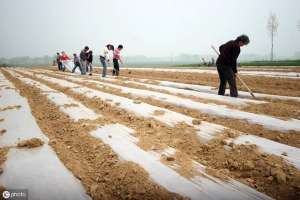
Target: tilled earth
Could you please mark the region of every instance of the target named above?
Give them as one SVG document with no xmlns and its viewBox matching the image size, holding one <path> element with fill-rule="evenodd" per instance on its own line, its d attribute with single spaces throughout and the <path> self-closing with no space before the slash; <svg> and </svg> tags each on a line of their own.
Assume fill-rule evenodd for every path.
<svg viewBox="0 0 300 200">
<path fill-rule="evenodd" d="M 1 69 L 1 73 L 15 86 L 22 96 L 27 99 L 33 115 L 42 131 L 49 139 L 49 144 L 63 163 L 81 182 L 89 195 L 94 199 L 190 199 L 182 194 L 170 192 L 158 182 L 153 181 L 148 171 L 136 162 L 123 160 L 122 155 L 118 155 L 110 145 L 89 134 L 99 127 L 111 124 L 121 124 L 135 131 L 133 136 L 138 139 L 137 146 L 145 152 L 160 154 L 160 158 L 157 162 L 169 167 L 186 179 L 191 180 L 196 177 L 206 177 L 196 168 L 194 162 L 206 166 L 205 173 L 209 176 L 225 182 L 233 179 L 269 196 L 275 199 L 300 199 L 300 172 L 296 165 L 286 160 L 288 153 L 284 152 L 280 155 L 267 152 L 254 143 L 238 144 L 230 142 L 243 135 L 251 135 L 291 147 L 298 150 L 300 146 L 300 130 L 274 130 L 259 124 L 251 123 L 244 120 L 221 116 L 169 103 L 150 96 L 141 97 L 129 92 L 122 91 L 122 87 L 131 88 L 166 94 L 204 104 L 213 104 L 225 106 L 232 109 L 269 116 L 283 120 L 299 119 L 300 103 L 296 101 L 286 100 L 262 99 L 267 102 L 263 104 L 250 103 L 245 106 L 233 105 L 222 101 L 196 97 L 155 89 L 140 85 L 138 79 L 148 79 L 146 83 L 155 85 L 159 84 L 159 80 L 165 80 L 182 83 L 217 86 L 218 80 L 216 75 L 210 74 L 197 74 L 187 73 L 132 70 L 123 70 L 120 77 L 116 79 L 109 78 L 101 80 L 98 76 L 76 76 L 68 72 L 62 73 L 53 68 L 18 69 Z M 37 87 L 24 82 L 25 78 L 33 80 L 72 98 L 103 117 L 92 120 L 84 120 L 74 121 L 54 103 Z M 292 96 L 300 96 L 300 85 L 298 79 L 291 79 L 264 77 L 242 76 L 254 91 L 268 94 Z M 135 110 L 126 109 L 112 99 L 102 98 L 98 96 L 91 97 L 85 93 L 78 93 L 75 88 L 88 88 L 92 90 L 110 94 L 132 100 L 134 104 L 142 105 L 146 104 L 157 107 L 152 116 L 148 118 L 136 114 Z M 197 135 L 196 125 L 206 122 L 226 127 L 207 141 Z M 183 121 L 173 126 L 153 116 L 164 116 L 167 112 L 174 112 L 194 119 L 191 125 Z M 4 164 L 8 148 L 0 148 L 0 164 Z M 62 82 L 56 82 L 43 77 L 52 78 L 78 85 L 75 87 L 63 86 Z M 176 150 L 175 154 L 160 153 L 169 148 Z M 76 104 L 65 104 L 65 108 L 76 107 Z M 137 83 L 127 83 L 128 79 Z M 115 138 L 113 131 L 109 136 Z M 12 109 L 6 107 L 0 109 Z"/>
</svg>

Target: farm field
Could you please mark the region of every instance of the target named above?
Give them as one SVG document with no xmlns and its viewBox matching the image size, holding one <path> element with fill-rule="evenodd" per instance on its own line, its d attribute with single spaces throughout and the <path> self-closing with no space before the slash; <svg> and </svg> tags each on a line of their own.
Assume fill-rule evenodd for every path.
<svg viewBox="0 0 300 200">
<path fill-rule="evenodd" d="M 0 68 L 0 180 L 1 192 L 7 188 L 27 188 L 34 199 L 42 196 L 46 199 L 92 199 L 96 200 L 125 199 L 202 199 L 249 200 L 272 199 L 287 200 L 300 199 L 300 85 L 299 68 L 280 69 L 243 69 L 238 73 L 253 91 L 256 98 L 252 98 L 239 81 L 239 98 L 217 95 L 218 77 L 215 69 L 192 69 L 126 68 L 121 70 L 119 77 L 100 78 L 101 69 L 96 68 L 92 76 L 84 76 L 74 73 L 58 71 L 55 67 L 36 67 L 34 68 Z"/>
</svg>

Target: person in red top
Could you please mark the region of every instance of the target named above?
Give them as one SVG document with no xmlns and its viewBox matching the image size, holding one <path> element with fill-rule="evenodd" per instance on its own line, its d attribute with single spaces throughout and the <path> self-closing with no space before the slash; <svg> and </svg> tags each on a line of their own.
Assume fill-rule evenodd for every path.
<svg viewBox="0 0 300 200">
<path fill-rule="evenodd" d="M 119 60 L 123 65 L 123 62 L 120 55 L 120 51 L 123 49 L 123 45 L 119 45 L 117 49 L 114 51 L 113 56 L 113 62 L 114 68 L 112 72 L 113 77 L 114 75 L 118 76 L 119 74 Z"/>
<path fill-rule="evenodd" d="M 61 56 L 61 60 L 64 61 L 70 60 L 70 59 L 67 54 L 63 51 Z"/>
<path fill-rule="evenodd" d="M 60 59 L 63 65 L 63 67 L 62 71 L 65 71 L 66 67 L 67 64 L 68 66 L 68 61 L 70 61 L 70 59 L 67 54 L 63 51 L 62 52 L 62 53 L 60 57 Z"/>
</svg>

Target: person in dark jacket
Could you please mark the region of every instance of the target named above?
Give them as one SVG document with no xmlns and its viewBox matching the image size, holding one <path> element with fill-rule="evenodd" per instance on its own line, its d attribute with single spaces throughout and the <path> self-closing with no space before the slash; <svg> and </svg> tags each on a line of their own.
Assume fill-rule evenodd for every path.
<svg viewBox="0 0 300 200">
<path fill-rule="evenodd" d="M 82 69 L 82 74 L 84 75 L 86 74 L 87 58 L 87 53 L 89 49 L 88 45 L 87 47 L 86 45 L 84 48 L 80 53 L 80 61 Z"/>
<path fill-rule="evenodd" d="M 62 69 L 62 63 L 60 59 L 61 56 L 59 52 L 57 52 L 56 61 L 58 66 L 58 70 L 61 71 Z"/>
<path fill-rule="evenodd" d="M 219 47 L 220 54 L 218 58 L 216 63 L 220 81 L 219 89 L 218 94 L 220 95 L 224 95 L 225 93 L 227 81 L 229 83 L 230 91 L 230 96 L 233 97 L 237 97 L 238 93 L 236 84 L 237 64 L 237 59 L 240 53 L 240 47 L 241 47 L 250 43 L 249 39 L 247 35 L 242 35 L 238 37 L 237 36 L 236 40 L 232 40 L 224 44 Z"/>
<path fill-rule="evenodd" d="M 93 52 L 90 50 L 87 55 L 87 71 L 89 71 L 89 74 L 91 77 L 92 73 L 92 68 L 93 56 Z"/>
</svg>

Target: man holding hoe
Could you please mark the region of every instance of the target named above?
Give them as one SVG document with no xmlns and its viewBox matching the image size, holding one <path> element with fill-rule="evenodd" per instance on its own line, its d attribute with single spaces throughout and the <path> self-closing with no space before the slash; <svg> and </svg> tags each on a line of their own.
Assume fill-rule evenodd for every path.
<svg viewBox="0 0 300 200">
<path fill-rule="evenodd" d="M 237 36 L 236 40 L 232 40 L 224 44 L 219 47 L 219 51 L 220 53 L 216 63 L 220 81 L 219 89 L 218 94 L 220 95 L 224 95 L 225 93 L 226 87 L 226 83 L 228 82 L 229 83 L 230 91 L 230 96 L 233 97 L 237 97 L 238 93 L 236 85 L 237 65 L 237 59 L 240 53 L 240 47 L 249 44 L 249 39 L 247 35 L 242 35 L 238 37 Z"/>
</svg>

